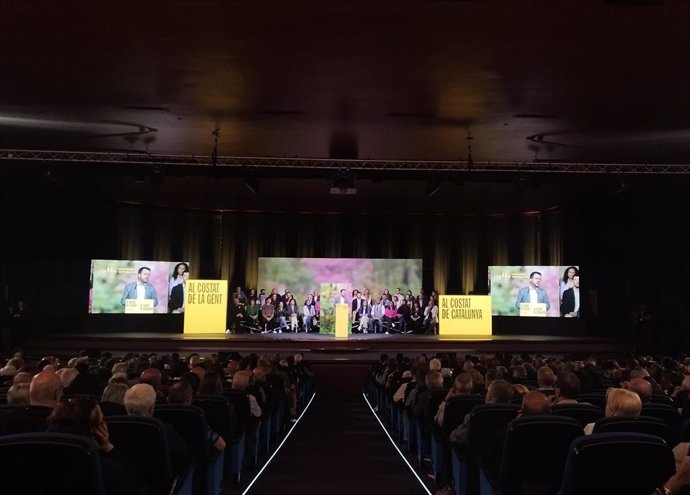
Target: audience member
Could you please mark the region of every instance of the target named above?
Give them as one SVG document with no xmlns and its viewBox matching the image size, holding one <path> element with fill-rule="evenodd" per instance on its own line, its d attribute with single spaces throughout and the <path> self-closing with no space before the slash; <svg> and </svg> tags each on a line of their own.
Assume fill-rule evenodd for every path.
<svg viewBox="0 0 690 495">
<path fill-rule="evenodd" d="M 15 383 L 8 389 L 7 394 L 7 404 L 13 406 L 28 406 L 30 403 L 29 388 L 30 390 L 30 383 Z"/>
<path fill-rule="evenodd" d="M 140 481 L 136 467 L 110 442 L 107 424 L 98 404 L 92 400 L 76 398 L 57 406 L 47 420 L 48 431 L 73 434 L 92 438 L 98 446 L 104 488 L 107 495 L 135 495 L 139 494 Z"/>
<path fill-rule="evenodd" d="M 147 417 L 153 417 L 156 401 L 156 393 L 152 386 L 143 383 L 134 385 L 126 392 L 124 402 L 125 408 L 128 415 L 142 416 Z M 168 424 L 164 423 L 167 439 L 172 468 L 174 476 L 182 475 L 191 463 L 191 454 L 189 448 L 181 436 Z"/>
<path fill-rule="evenodd" d="M 192 390 L 188 383 L 184 382 L 176 382 L 169 388 L 168 397 L 168 401 L 170 404 L 191 405 L 193 395 Z M 209 446 L 219 451 L 224 450 L 226 446 L 225 440 L 217 433 L 208 428 L 207 434 Z"/>
<path fill-rule="evenodd" d="M 605 410 L 605 417 L 635 417 L 639 415 L 642 407 L 642 403 L 639 396 L 634 392 L 620 388 L 612 388 L 607 391 L 607 398 Z M 585 435 L 592 434 L 595 423 L 590 423 L 585 426 L 584 431 Z"/>
</svg>

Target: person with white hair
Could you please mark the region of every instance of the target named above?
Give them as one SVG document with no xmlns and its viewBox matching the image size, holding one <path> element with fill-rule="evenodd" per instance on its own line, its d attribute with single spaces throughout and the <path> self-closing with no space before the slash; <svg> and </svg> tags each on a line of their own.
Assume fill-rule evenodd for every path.
<svg viewBox="0 0 690 495">
<path fill-rule="evenodd" d="M 156 400 L 156 393 L 152 386 L 148 384 L 140 383 L 132 386 L 125 394 L 124 401 L 124 405 L 128 415 L 136 416 L 153 417 Z M 167 438 L 173 473 L 176 476 L 184 473 L 191 463 L 192 456 L 188 446 L 178 432 L 169 424 L 163 423 Z"/>
</svg>

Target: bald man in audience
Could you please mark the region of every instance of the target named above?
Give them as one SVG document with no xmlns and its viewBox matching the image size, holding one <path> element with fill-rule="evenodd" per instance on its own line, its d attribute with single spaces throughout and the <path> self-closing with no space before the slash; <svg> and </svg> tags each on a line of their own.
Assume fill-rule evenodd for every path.
<svg viewBox="0 0 690 495">
<path fill-rule="evenodd" d="M 30 387 L 30 402 L 31 406 L 39 406 L 47 408 L 54 409 L 61 400 L 63 391 L 63 384 L 61 379 L 56 373 L 48 372 L 40 372 L 32 379 Z"/>
<path fill-rule="evenodd" d="M 155 390 L 156 394 L 156 403 L 160 404 L 166 402 L 166 396 L 161 392 L 162 375 L 159 369 L 153 368 L 146 368 L 141 374 L 139 378 L 139 382 L 151 385 L 151 387 Z"/>
<path fill-rule="evenodd" d="M 630 380 L 625 388 L 629 390 L 638 394 L 641 400 L 642 404 L 645 404 L 651 402 L 653 394 L 653 387 L 651 383 L 643 378 L 634 378 Z"/>
<path fill-rule="evenodd" d="M 61 379 L 55 373 L 47 372 L 40 372 L 33 379 L 29 387 L 29 406 L 6 412 L 0 416 L 0 432 L 8 434 L 46 431 L 46 419 L 59 403 L 62 396 L 63 388 Z"/>
<path fill-rule="evenodd" d="M 523 398 L 521 408 L 519 414 L 521 416 L 530 416 L 550 413 L 551 409 L 546 396 L 542 392 L 536 391 L 529 391 Z"/>
</svg>

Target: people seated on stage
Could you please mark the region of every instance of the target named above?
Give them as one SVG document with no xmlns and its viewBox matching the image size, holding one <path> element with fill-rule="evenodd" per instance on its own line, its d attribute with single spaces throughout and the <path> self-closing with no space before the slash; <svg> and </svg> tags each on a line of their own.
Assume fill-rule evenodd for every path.
<svg viewBox="0 0 690 495">
<path fill-rule="evenodd" d="M 361 295 L 358 289 L 354 289 L 352 292 L 351 307 L 351 311 L 352 319 L 353 323 L 358 321 L 359 317 L 359 310 L 361 306 Z"/>
<path fill-rule="evenodd" d="M 284 302 L 280 301 L 277 308 L 276 307 L 275 316 L 277 320 L 279 328 L 279 333 L 283 333 L 283 330 L 287 331 L 288 327 L 287 322 L 288 315 Z"/>
<path fill-rule="evenodd" d="M 260 325 L 260 321 L 261 307 L 256 300 L 250 300 L 249 304 L 246 309 L 246 313 L 248 318 L 248 325 L 253 331 L 258 329 Z"/>
<path fill-rule="evenodd" d="M 413 300 L 412 304 L 412 308 L 410 312 L 409 319 L 408 329 L 410 333 L 419 333 L 421 332 L 423 317 L 423 312 L 416 300 Z"/>
<path fill-rule="evenodd" d="M 384 289 L 382 292 L 383 303 L 385 308 L 388 308 L 392 303 L 392 298 L 388 289 Z"/>
<path fill-rule="evenodd" d="M 375 333 L 383 333 L 383 325 L 382 321 L 384 314 L 385 306 L 384 308 L 382 296 L 376 302 L 376 303 L 372 305 L 371 310 L 371 316 L 369 320 L 369 328 L 370 332 Z"/>
<path fill-rule="evenodd" d="M 299 324 L 298 319 L 298 312 L 299 312 L 294 296 L 289 301 L 287 305 L 286 312 L 289 319 L 289 327 L 290 331 L 294 333 L 299 330 L 298 325 Z"/>
<path fill-rule="evenodd" d="M 399 305 L 397 307 L 397 318 L 400 325 L 400 333 L 409 333 L 412 331 L 407 329 L 408 322 L 410 315 L 410 309 L 407 305 L 404 299 L 400 299 Z"/>
<path fill-rule="evenodd" d="M 368 303 L 367 299 L 362 298 L 360 307 L 358 311 L 358 318 L 359 322 L 358 326 L 358 330 L 363 333 L 369 333 L 371 314 L 371 308 Z"/>
<path fill-rule="evenodd" d="M 241 300 L 234 298 L 232 307 L 229 313 L 229 326 L 233 332 L 238 333 L 245 330 L 248 324 L 248 317 L 246 311 L 246 306 L 239 301 Z"/>
<path fill-rule="evenodd" d="M 275 300 L 278 296 L 274 293 L 269 300 L 261 307 L 261 325 L 263 329 L 261 333 L 277 332 L 279 327 L 276 318 L 276 308 L 271 301 Z"/>
<path fill-rule="evenodd" d="M 397 321 L 397 311 L 392 303 L 384 310 L 384 315 L 382 319 L 382 322 L 385 329 L 385 334 L 389 334 L 389 333 L 394 331 L 394 325 Z"/>
<path fill-rule="evenodd" d="M 397 296 L 397 301 L 399 305 L 404 298 L 404 293 L 403 295 L 400 288 L 396 288 L 394 293 L 393 296 L 394 301 Z"/>
<path fill-rule="evenodd" d="M 319 291 L 315 290 L 313 292 L 313 316 L 312 327 L 316 329 L 320 327 L 320 312 L 321 308 L 320 297 Z"/>
<path fill-rule="evenodd" d="M 430 297 L 427 305 L 424 311 L 423 329 L 426 334 L 433 334 L 437 333 L 438 323 L 438 306 L 437 306 L 434 298 Z"/>
<path fill-rule="evenodd" d="M 362 299 L 366 299 L 369 306 L 370 307 L 372 307 L 373 303 L 372 302 L 372 297 L 369 289 L 367 288 L 365 288 L 362 292 Z"/>
<path fill-rule="evenodd" d="M 426 296 L 423 288 L 420 288 L 419 291 L 417 298 L 416 298 L 420 308 L 426 308 L 429 302 L 428 298 Z"/>
<path fill-rule="evenodd" d="M 234 290 L 232 296 L 233 299 L 238 299 L 240 303 L 245 304 L 246 304 L 248 300 L 248 296 L 246 294 L 239 285 Z M 252 298 L 251 294 L 250 293 L 250 298 Z M 255 293 L 253 297 L 254 299 L 255 297 Z M 188 267 L 187 270 L 188 272 Z"/>
<path fill-rule="evenodd" d="M 310 294 L 308 294 L 302 309 L 303 328 L 306 333 L 311 332 L 314 315 L 313 296 Z"/>
</svg>

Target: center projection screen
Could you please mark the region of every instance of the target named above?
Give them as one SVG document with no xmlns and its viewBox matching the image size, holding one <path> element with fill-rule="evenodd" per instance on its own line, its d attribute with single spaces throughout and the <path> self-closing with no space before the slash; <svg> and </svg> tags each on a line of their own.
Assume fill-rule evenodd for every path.
<svg viewBox="0 0 690 495">
<path fill-rule="evenodd" d="M 322 283 L 339 283 L 346 284 L 361 291 L 365 288 L 369 289 L 372 295 L 380 295 L 385 288 L 394 293 L 395 288 L 401 288 L 403 293 L 409 289 L 416 295 L 422 286 L 422 259 L 378 259 L 356 258 L 294 258 L 260 257 L 258 263 L 259 270 L 257 291 L 263 288 L 268 294 L 274 287 L 282 294 L 286 288 L 298 298 L 319 289 Z"/>
</svg>

